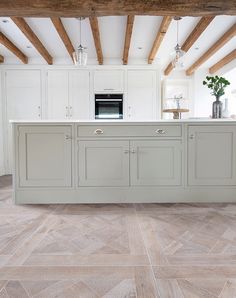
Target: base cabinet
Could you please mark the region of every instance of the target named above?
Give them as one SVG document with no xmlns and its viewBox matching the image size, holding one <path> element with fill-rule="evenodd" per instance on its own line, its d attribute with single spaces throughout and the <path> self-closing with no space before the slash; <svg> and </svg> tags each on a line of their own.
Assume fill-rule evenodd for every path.
<svg viewBox="0 0 236 298">
<path fill-rule="evenodd" d="M 72 187 L 72 141 L 71 137 L 72 131 L 72 126 L 21 126 L 19 129 L 19 146 L 18 151 L 19 167 L 18 171 L 19 183 L 19 187 Z"/>
<path fill-rule="evenodd" d="M 17 204 L 86 203 L 178 203 L 235 202 L 236 198 L 236 122 L 220 121 L 182 123 L 178 122 L 158 123 L 125 122 L 108 123 L 104 121 L 92 123 L 82 122 L 23 122 L 13 124 L 15 161 L 14 188 L 14 199 Z"/>
<path fill-rule="evenodd" d="M 236 127 L 227 125 L 228 126 L 189 126 L 188 131 L 188 185 L 203 185 L 212 186 L 214 185 L 219 186 L 236 185 Z"/>
<path fill-rule="evenodd" d="M 157 141 L 130 141 L 131 153 L 130 157 L 131 177 L 131 185 L 136 186 L 157 186 L 166 185 L 170 186 L 181 185 L 182 175 L 181 141 L 177 140 L 169 141 L 159 140 Z"/>
<path fill-rule="evenodd" d="M 110 141 L 101 140 L 96 141 L 79 141 L 78 172 L 79 170 L 79 186 L 143 186 L 158 186 L 165 185 L 172 186 L 180 185 L 182 177 L 181 146 L 181 141 L 177 140 L 169 141 L 122 141 L 118 140 Z"/>
<path fill-rule="evenodd" d="M 129 141 L 96 141 L 90 140 L 92 141 L 80 141 L 79 144 L 78 165 L 79 179 L 79 186 L 129 186 Z"/>
</svg>

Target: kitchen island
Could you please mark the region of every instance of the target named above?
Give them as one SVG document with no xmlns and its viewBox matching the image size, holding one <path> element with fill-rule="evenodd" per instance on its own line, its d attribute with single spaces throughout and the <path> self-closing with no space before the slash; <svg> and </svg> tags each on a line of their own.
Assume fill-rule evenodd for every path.
<svg viewBox="0 0 236 298">
<path fill-rule="evenodd" d="M 16 204 L 86 203 L 111 203 L 184 202 L 236 202 L 236 121 L 230 120 L 192 119 L 193 120 L 147 121 L 52 121 L 48 120 L 38 121 L 12 121 L 14 142 L 14 198 Z"/>
</svg>

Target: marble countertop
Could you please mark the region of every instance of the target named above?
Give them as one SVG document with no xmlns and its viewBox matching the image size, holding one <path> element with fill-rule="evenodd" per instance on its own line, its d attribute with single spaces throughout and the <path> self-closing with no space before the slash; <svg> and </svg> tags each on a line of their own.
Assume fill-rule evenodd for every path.
<svg viewBox="0 0 236 298">
<path fill-rule="evenodd" d="M 23 120 L 25 119 L 17 120 L 11 120 L 8 122 L 13 123 L 22 123 L 31 124 L 29 123 L 36 124 L 42 124 L 46 123 L 53 124 L 66 123 L 70 124 L 77 123 L 82 125 L 89 124 L 87 125 L 96 124 L 102 124 L 106 125 L 110 124 L 115 125 L 135 125 L 139 124 L 154 125 L 160 123 L 168 123 L 172 124 L 177 123 L 227 123 L 236 123 L 236 119 L 228 118 L 217 119 L 205 118 L 191 118 L 187 119 L 183 119 L 173 120 L 175 119 L 167 120 L 162 119 L 158 120 L 141 120 L 137 121 L 121 120 L 67 120 L 58 119 L 50 120 L 46 119 L 42 120 Z"/>
</svg>

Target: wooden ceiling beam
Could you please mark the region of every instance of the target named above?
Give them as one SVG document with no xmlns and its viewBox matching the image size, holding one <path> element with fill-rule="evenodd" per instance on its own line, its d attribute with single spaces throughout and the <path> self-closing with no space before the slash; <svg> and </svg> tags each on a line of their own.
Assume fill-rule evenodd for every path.
<svg viewBox="0 0 236 298">
<path fill-rule="evenodd" d="M 168 29 L 170 24 L 172 20 L 172 17 L 168 16 L 164 16 L 163 19 L 157 34 L 155 39 L 150 53 L 148 59 L 148 64 L 152 64 L 153 61 L 160 46 Z"/>
<path fill-rule="evenodd" d="M 132 33 L 133 29 L 134 22 L 135 16 L 132 16 L 131 15 L 127 16 L 126 32 L 125 37 L 125 41 L 123 55 L 123 64 L 126 65 L 128 64 L 128 59 L 130 46 Z"/>
<path fill-rule="evenodd" d="M 102 65 L 103 63 L 103 54 L 101 44 L 100 38 L 100 34 L 99 30 L 98 21 L 97 17 L 90 17 L 89 19 L 92 32 L 94 40 L 95 47 L 96 49 L 97 57 L 99 65 Z"/>
<path fill-rule="evenodd" d="M 209 73 L 212 74 L 216 73 L 219 70 L 232 61 L 236 59 L 236 49 L 235 49 L 219 61 L 213 65 L 213 66 L 209 68 Z"/>
<path fill-rule="evenodd" d="M 40 54 L 46 61 L 49 65 L 53 64 L 53 59 L 52 57 L 39 39 L 24 19 L 20 17 L 11 17 L 12 20 L 26 37 L 32 44 Z"/>
<path fill-rule="evenodd" d="M 4 58 L 1 54 L 0 57 L 0 63 L 4 63 Z"/>
<path fill-rule="evenodd" d="M 67 0 L 62 1 L 54 0 L 42 0 L 38 1 L 20 0 L 0 0 L 0 16 L 43 17 L 81 17 L 119 15 L 139 15 L 178 16 L 195 16 L 218 15 L 236 15 L 236 4 L 235 0 L 192 0 L 170 1 L 157 0 L 153 1 L 143 0 L 105 0 L 101 1 L 93 0 L 75 0 L 77 1 Z"/>
<path fill-rule="evenodd" d="M 69 37 L 60 18 L 58 17 L 52 17 L 51 20 L 56 30 L 68 52 L 72 60 L 73 61 L 74 61 L 73 56 L 73 52 L 74 54 L 75 50 Z"/>
<path fill-rule="evenodd" d="M 236 34 L 236 22 L 228 31 L 224 33 L 222 37 L 215 42 L 198 60 L 191 66 L 187 69 L 186 74 L 187 75 L 191 75 L 204 63 L 209 59 L 220 49 L 232 39 Z"/>
<path fill-rule="evenodd" d="M 202 17 L 198 23 L 190 34 L 185 41 L 181 48 L 183 51 L 188 52 L 188 51 L 193 45 L 210 24 L 214 18 L 215 17 Z M 170 73 L 173 69 L 173 66 L 171 62 L 170 62 L 166 68 L 164 72 L 164 73 L 166 76 L 170 74 Z"/>
<path fill-rule="evenodd" d="M 28 57 L 19 49 L 1 32 L 0 33 L 0 43 L 3 45 L 9 50 L 16 56 L 25 64 L 29 63 L 28 62 Z"/>
</svg>

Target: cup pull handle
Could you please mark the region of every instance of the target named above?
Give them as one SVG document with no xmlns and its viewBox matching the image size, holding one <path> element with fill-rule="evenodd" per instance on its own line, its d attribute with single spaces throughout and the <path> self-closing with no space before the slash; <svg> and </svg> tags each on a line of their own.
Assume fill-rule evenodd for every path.
<svg viewBox="0 0 236 298">
<path fill-rule="evenodd" d="M 165 130 L 161 129 L 157 129 L 156 132 L 158 134 L 165 134 L 167 132 Z"/>
<path fill-rule="evenodd" d="M 95 135 L 100 135 L 104 133 L 102 129 L 96 129 L 94 132 Z"/>
</svg>

